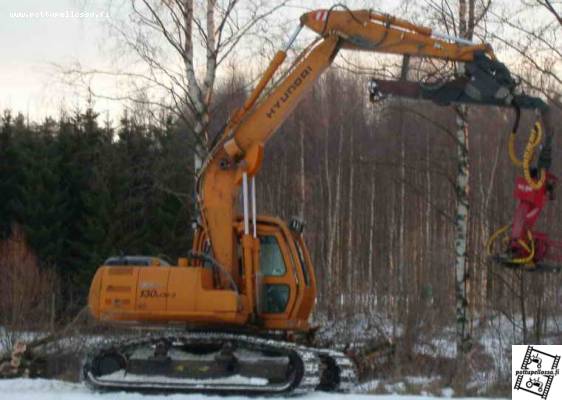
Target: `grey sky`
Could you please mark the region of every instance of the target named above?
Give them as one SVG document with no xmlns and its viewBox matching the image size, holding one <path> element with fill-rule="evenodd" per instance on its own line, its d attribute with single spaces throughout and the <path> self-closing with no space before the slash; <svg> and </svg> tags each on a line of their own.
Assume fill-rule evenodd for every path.
<svg viewBox="0 0 562 400">
<path fill-rule="evenodd" d="M 76 0 L 52 0 L 48 1 L 34 0 L 0 0 L 0 45 L 3 55 L 0 65 L 0 110 L 9 108 L 15 111 L 30 112 L 33 119 L 42 118 L 48 113 L 56 113 L 62 104 L 72 105 L 75 95 L 71 89 L 63 87 L 53 79 L 51 63 L 69 63 L 76 60 L 89 64 L 96 64 L 100 62 L 100 54 L 98 44 L 103 37 L 103 26 L 95 16 L 88 18 L 60 17 L 51 14 L 56 12 L 63 13 L 90 11 L 104 11 L 92 5 L 85 9 L 80 7 Z M 36 14 L 28 15 L 22 13 L 43 13 L 43 17 Z"/>
<path fill-rule="evenodd" d="M 109 10 L 107 6 L 109 0 L 0 0 L 0 48 L 4 57 L 0 61 L 0 111 L 7 108 L 29 114 L 32 120 L 41 120 L 47 115 L 57 116 L 61 108 L 69 109 L 84 104 L 84 92 L 62 84 L 54 71 L 52 63 L 67 65 L 77 62 L 86 67 L 112 69 L 113 54 L 107 44 L 108 35 L 106 14 L 114 18 L 115 9 Z M 374 8 L 384 12 L 394 13 L 400 1 L 396 0 L 295 0 L 292 7 L 284 10 L 284 18 L 289 17 L 296 23 L 299 15 L 307 9 L 325 8 L 337 2 L 344 2 L 352 8 Z M 114 117 L 121 105 L 96 98 L 95 103 L 96 110 L 103 113 L 108 109 Z M 105 88 L 120 89 L 110 78 L 97 79 L 93 85 L 96 92 L 103 93 Z M 75 17 L 80 13 L 99 13 L 86 17 Z M 64 15 L 52 15 L 57 12 Z M 35 13 L 28 16 L 24 13 Z M 114 4 L 120 1 L 114 0 Z M 43 12 L 43 16 L 37 14 Z"/>
</svg>

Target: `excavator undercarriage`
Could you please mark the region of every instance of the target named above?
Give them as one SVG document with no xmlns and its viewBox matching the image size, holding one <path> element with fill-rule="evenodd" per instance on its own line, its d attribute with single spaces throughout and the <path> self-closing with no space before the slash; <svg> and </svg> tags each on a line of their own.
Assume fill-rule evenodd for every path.
<svg viewBox="0 0 562 400">
<path fill-rule="evenodd" d="M 285 393 L 300 394 L 316 390 L 331 391 L 349 391 L 356 382 L 356 375 L 352 360 L 342 353 L 337 351 L 309 347 L 271 337 L 236 333 L 199 331 L 167 336 L 156 335 L 128 342 L 109 343 L 90 355 L 84 367 L 84 378 L 89 385 L 97 389 L 173 392 L 182 391 L 192 391 L 222 394 L 278 394 Z"/>
</svg>

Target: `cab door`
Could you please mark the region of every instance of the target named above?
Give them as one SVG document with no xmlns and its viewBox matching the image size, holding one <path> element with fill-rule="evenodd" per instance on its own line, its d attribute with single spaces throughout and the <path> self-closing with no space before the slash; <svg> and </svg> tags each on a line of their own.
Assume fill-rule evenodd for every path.
<svg viewBox="0 0 562 400">
<path fill-rule="evenodd" d="M 313 267 L 311 258 L 306 245 L 303 239 L 302 235 L 292 232 L 291 235 L 297 256 L 299 267 L 299 271 L 302 278 L 302 283 L 300 292 L 302 294 L 297 302 L 297 308 L 295 311 L 295 318 L 301 321 L 303 325 L 308 325 L 308 319 L 314 308 L 316 301 L 316 297 L 317 293 L 316 288 L 315 272 Z"/>
<path fill-rule="evenodd" d="M 283 234 L 276 225 L 259 225 L 258 234 L 260 245 L 260 269 L 257 282 L 259 296 L 259 315 L 266 327 L 279 329 L 288 328 L 289 319 L 296 302 L 298 287 L 298 279 L 295 266 L 291 256 L 290 249 Z"/>
</svg>

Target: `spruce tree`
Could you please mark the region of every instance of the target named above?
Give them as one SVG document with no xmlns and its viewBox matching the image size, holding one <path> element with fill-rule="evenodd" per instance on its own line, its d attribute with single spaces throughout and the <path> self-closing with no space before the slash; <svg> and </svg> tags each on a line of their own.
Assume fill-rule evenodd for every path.
<svg viewBox="0 0 562 400">
<path fill-rule="evenodd" d="M 10 233 L 10 229 L 15 219 L 15 214 L 14 205 L 15 205 L 19 171 L 18 167 L 19 163 L 19 158 L 13 133 L 13 120 L 10 110 L 5 110 L 1 119 L 0 142 L 0 239 L 8 237 Z"/>
</svg>

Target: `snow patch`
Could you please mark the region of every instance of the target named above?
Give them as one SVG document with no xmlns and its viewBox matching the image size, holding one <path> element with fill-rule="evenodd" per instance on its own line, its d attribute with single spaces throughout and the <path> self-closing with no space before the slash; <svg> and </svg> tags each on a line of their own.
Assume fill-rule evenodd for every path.
<svg viewBox="0 0 562 400">
<path fill-rule="evenodd" d="M 247 377 L 240 375 L 235 375 L 221 378 L 205 379 L 191 379 L 177 378 L 162 376 L 150 376 L 133 374 L 122 371 L 116 371 L 114 373 L 102 376 L 98 378 L 101 382 L 106 381 L 142 382 L 176 383 L 198 384 L 237 385 L 242 385 L 263 386 L 267 385 L 269 381 L 265 378 Z"/>
<path fill-rule="evenodd" d="M 436 380 L 440 378 L 439 377 L 419 376 L 407 376 L 404 378 L 409 384 L 420 385 L 427 384 L 431 383 Z"/>
<path fill-rule="evenodd" d="M 359 393 L 370 393 L 376 391 L 379 386 L 380 382 L 380 380 L 379 379 L 375 379 L 360 384 L 358 385 L 357 386 L 355 390 Z"/>
<path fill-rule="evenodd" d="M 88 389 L 85 385 L 52 380 L 38 379 L 10 379 L 8 380 L 0 380 L 0 394 L 1 399 L 20 400 L 154 400 L 200 400 L 204 399 L 225 400 L 271 400 L 271 398 L 259 397 L 231 396 L 224 397 L 198 394 L 146 395 L 136 393 L 114 392 L 94 392 Z M 332 394 L 317 392 L 299 397 L 286 397 L 290 399 L 309 400 L 336 400 L 340 399 L 345 400 L 436 400 L 440 397 L 423 396 L 381 395 L 347 394 Z M 493 399 L 477 398 L 476 400 L 491 400 Z M 283 398 L 276 395 L 275 399 Z"/>
</svg>

